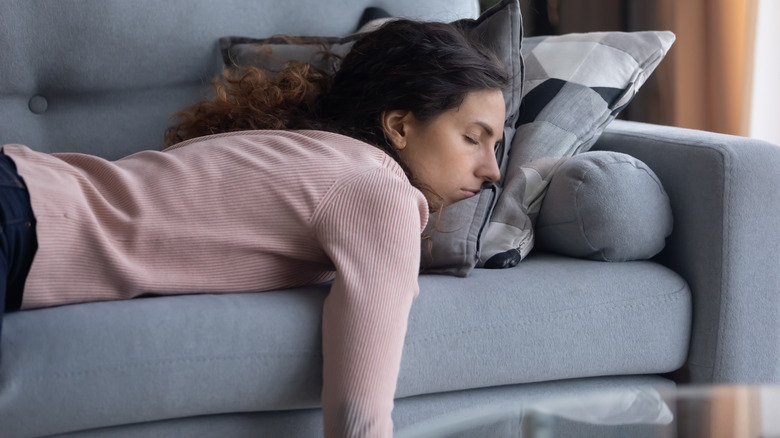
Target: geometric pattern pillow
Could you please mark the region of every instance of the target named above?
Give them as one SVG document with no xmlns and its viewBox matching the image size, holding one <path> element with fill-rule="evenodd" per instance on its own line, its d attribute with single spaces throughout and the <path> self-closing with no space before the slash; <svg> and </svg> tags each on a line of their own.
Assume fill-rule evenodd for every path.
<svg viewBox="0 0 780 438">
<path fill-rule="evenodd" d="M 522 50 L 525 63 L 524 91 L 515 133 L 510 149 L 503 189 L 486 229 L 478 266 L 488 268 L 504 268 L 514 266 L 524 258 L 533 246 L 533 226 L 547 186 L 555 168 L 550 163 L 589 149 L 596 141 L 605 128 L 632 99 L 669 50 L 675 39 L 674 33 L 666 31 L 645 31 L 641 32 L 600 32 L 524 38 Z"/>
</svg>

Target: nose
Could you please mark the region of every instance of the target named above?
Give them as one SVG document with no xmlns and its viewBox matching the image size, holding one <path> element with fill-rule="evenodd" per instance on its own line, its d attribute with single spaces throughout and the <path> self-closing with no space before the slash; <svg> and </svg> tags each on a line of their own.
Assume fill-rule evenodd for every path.
<svg viewBox="0 0 780 438">
<path fill-rule="evenodd" d="M 485 154 L 478 172 L 477 176 L 487 182 L 497 182 L 500 178 L 500 170 L 496 158 L 495 152 L 491 149 L 490 151 Z"/>
</svg>

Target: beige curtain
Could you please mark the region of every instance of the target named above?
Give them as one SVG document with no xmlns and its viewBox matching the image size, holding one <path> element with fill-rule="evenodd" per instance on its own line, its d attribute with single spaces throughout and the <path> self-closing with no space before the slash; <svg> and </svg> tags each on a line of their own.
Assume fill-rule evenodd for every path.
<svg viewBox="0 0 780 438">
<path fill-rule="evenodd" d="M 748 135 L 750 99 L 757 0 L 658 0 L 658 28 L 672 30 L 678 36 L 675 45 L 656 73 L 661 93 L 659 123 L 737 135 Z"/>
</svg>

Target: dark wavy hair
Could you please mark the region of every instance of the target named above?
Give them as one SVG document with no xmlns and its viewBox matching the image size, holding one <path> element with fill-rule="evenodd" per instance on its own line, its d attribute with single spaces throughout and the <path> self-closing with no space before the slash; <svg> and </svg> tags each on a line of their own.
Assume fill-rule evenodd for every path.
<svg viewBox="0 0 780 438">
<path fill-rule="evenodd" d="M 232 131 L 266 129 L 313 129 L 334 132 L 361 140 L 380 148 L 393 157 L 409 173 L 407 167 L 399 160 L 394 147 L 386 137 L 381 124 L 382 113 L 393 110 L 409 110 L 419 120 L 424 122 L 460 105 L 468 93 L 488 89 L 507 89 L 508 77 L 501 62 L 489 51 L 469 40 L 460 28 L 450 24 L 412 21 L 400 19 L 391 21 L 356 40 L 350 52 L 341 61 L 336 74 L 331 77 L 308 64 L 297 62 L 289 63 L 282 72 L 272 76 L 254 67 L 237 67 L 225 70 L 221 77 L 214 81 L 215 97 L 200 102 L 174 115 L 176 122 L 166 131 L 165 142 L 170 145 L 195 137 Z"/>
</svg>

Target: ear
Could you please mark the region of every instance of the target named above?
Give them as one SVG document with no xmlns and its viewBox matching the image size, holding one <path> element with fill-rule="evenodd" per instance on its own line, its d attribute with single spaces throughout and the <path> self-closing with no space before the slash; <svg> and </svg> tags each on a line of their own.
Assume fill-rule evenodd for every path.
<svg viewBox="0 0 780 438">
<path fill-rule="evenodd" d="M 383 112 L 381 118 L 382 127 L 386 136 L 397 150 L 403 150 L 406 146 L 406 136 L 408 132 L 408 124 L 411 117 L 411 112 L 407 110 L 392 110 Z"/>
</svg>

